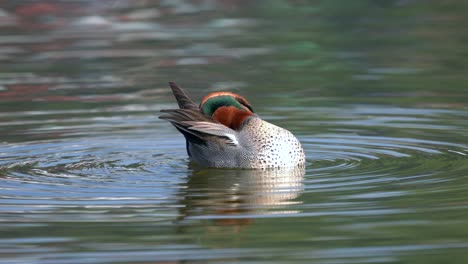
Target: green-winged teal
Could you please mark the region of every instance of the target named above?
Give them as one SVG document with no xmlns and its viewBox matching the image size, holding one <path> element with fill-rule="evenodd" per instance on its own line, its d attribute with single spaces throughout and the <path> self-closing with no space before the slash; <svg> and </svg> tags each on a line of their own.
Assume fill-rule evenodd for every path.
<svg viewBox="0 0 468 264">
<path fill-rule="evenodd" d="M 199 107 L 189 98 L 183 90 L 174 83 L 170 82 L 170 86 L 180 108 L 180 109 L 161 110 L 165 113 L 159 118 L 168 120 L 185 136 L 187 152 L 191 160 L 202 166 L 221 168 L 278 168 L 303 166 L 305 162 L 305 157 L 303 149 L 299 141 L 293 134 L 286 130 L 263 120 L 255 113 L 246 99 L 237 94 L 229 92 L 217 92 L 211 93 L 204 97 Z"/>
</svg>

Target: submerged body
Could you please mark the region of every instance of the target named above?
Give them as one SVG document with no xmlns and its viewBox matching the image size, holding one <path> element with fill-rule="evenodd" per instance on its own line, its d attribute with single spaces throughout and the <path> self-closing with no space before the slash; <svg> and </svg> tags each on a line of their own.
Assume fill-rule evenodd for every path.
<svg viewBox="0 0 468 264">
<path fill-rule="evenodd" d="M 162 119 L 167 119 L 185 136 L 187 143 L 187 152 L 192 161 L 202 166 L 221 168 L 279 168 L 303 166 L 305 162 L 305 156 L 301 144 L 293 134 L 286 130 L 263 120 L 254 113 L 249 103 L 242 97 L 236 94 L 225 92 L 211 93 L 205 97 L 199 107 L 174 83 L 170 83 L 171 88 L 178 102 L 180 109 L 163 110 L 166 114 L 161 116 Z"/>
</svg>

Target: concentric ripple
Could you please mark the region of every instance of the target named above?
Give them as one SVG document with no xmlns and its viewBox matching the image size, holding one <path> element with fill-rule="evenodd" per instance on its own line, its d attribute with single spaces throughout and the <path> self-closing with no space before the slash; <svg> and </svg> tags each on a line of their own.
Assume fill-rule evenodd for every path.
<svg viewBox="0 0 468 264">
<path fill-rule="evenodd" d="M 112 110 L 120 113 L 126 108 L 127 117 L 114 116 L 109 118 L 80 119 L 81 122 L 92 122 L 97 125 L 76 126 L 62 122 L 60 126 L 44 124 L 24 132 L 47 133 L 53 131 L 62 135 L 63 139 L 30 141 L 22 143 L 7 143 L 2 146 L 0 169 L 2 173 L 1 191 L 2 200 L 0 210 L 8 215 L 9 221 L 28 221 L 32 219 L 44 221 L 90 221 L 89 211 L 92 221 L 119 221 L 132 215 L 132 221 L 150 220 L 156 215 L 166 215 L 170 217 L 185 214 L 184 218 L 202 215 L 204 219 L 219 218 L 214 211 L 196 210 L 176 210 L 182 206 L 187 207 L 188 198 L 194 195 L 213 206 L 228 210 L 231 214 L 222 217 L 250 218 L 287 212 L 300 215 L 305 213 L 300 196 L 310 193 L 327 191 L 356 192 L 352 197 L 385 197 L 406 194 L 401 191 L 388 192 L 372 191 L 383 184 L 396 181 L 409 185 L 424 181 L 436 182 L 445 180 L 434 176 L 450 167 L 456 166 L 457 162 L 465 158 L 467 147 L 460 144 L 403 137 L 370 136 L 357 133 L 334 133 L 299 136 L 308 156 L 306 173 L 286 171 L 282 173 L 220 170 L 191 170 L 188 166 L 182 138 L 167 128 L 160 128 L 165 124 L 159 121 L 155 123 L 152 115 L 134 115 L 145 111 L 150 112 L 160 108 L 127 107 Z M 101 136 L 101 132 L 112 131 L 132 124 L 132 129 L 108 136 Z M 86 133 L 90 135 L 85 139 L 75 137 Z M 197 178 L 201 179 L 195 186 L 191 183 Z M 227 202 L 231 208 L 224 208 Z"/>
<path fill-rule="evenodd" d="M 327 133 L 305 133 L 295 118 L 288 120 L 279 119 L 272 121 L 295 130 L 307 153 L 307 163 L 304 169 L 270 171 L 202 169 L 188 163 L 183 137 L 167 124 L 156 119 L 154 112 L 165 106 L 134 106 L 93 110 L 93 117 L 74 118 L 88 111 L 68 112 L 69 120 L 54 120 L 50 117 L 59 113 L 40 113 L 48 122 L 37 123 L 19 132 L 20 142 L 2 142 L 0 166 L 0 210 L 4 239 L 0 240 L 0 249 L 47 260 L 49 256 L 68 262 L 73 256 L 83 258 L 82 254 L 72 251 L 76 247 L 86 247 L 99 262 L 106 262 L 117 248 L 135 253 L 148 251 L 147 243 L 166 243 L 174 245 L 174 250 L 163 249 L 165 257 L 155 254 L 141 255 L 141 260 L 180 260 L 180 251 L 192 251 L 203 254 L 203 247 L 216 247 L 220 238 L 226 247 L 235 247 L 237 242 L 227 239 L 262 222 L 268 230 L 255 237 L 259 243 L 272 243 L 273 227 L 286 220 L 289 232 L 294 232 L 295 239 L 304 240 L 316 239 L 337 243 L 350 240 L 371 227 L 379 232 L 368 231 L 370 237 L 378 238 L 379 233 L 395 226 L 403 228 L 425 223 L 417 216 L 451 212 L 464 205 L 461 199 L 448 198 L 444 195 L 449 189 L 457 197 L 464 197 L 463 187 L 467 183 L 455 175 L 466 166 L 467 146 L 457 143 L 412 137 L 414 129 L 395 137 L 390 133 L 377 133 L 365 126 L 340 124 L 338 115 L 332 116 L 334 121 L 320 127 Z M 273 242 L 271 251 L 233 249 L 231 258 L 235 259 L 242 255 L 266 258 L 277 255 L 290 256 Z M 120 243 L 106 241 L 101 235 L 107 234 L 106 230 L 126 230 L 125 240 L 115 237 Z M 344 247 L 340 254 L 341 261 L 354 254 L 352 248 Z M 342 235 L 334 237 L 329 234 L 317 235 L 327 229 L 342 230 Z M 372 257 L 390 256 L 392 252 L 382 247 Z M 200 237 L 201 242 L 186 244 L 187 237 Z M 317 251 L 324 258 L 331 258 L 330 251 Z M 438 130 L 433 127 L 420 132 L 424 135 Z M 465 248 L 466 244 L 453 242 L 453 247 Z M 34 118 L 25 113 L 17 113 L 24 119 Z M 306 114 L 310 109 L 300 112 L 295 109 L 294 113 L 298 115 Z M 354 113 L 353 120 L 361 118 L 360 114 Z M 58 243 L 62 245 L 59 249 L 50 246 Z M 315 230 L 313 235 L 302 230 Z M 200 259 L 207 260 L 209 256 L 200 256 Z M 12 122 L 7 122 L 0 125 L 9 126 Z M 350 219 L 359 219 L 360 225 Z M 375 226 L 375 221 L 381 221 L 381 225 Z M 66 236 L 60 233 L 67 228 Z"/>
</svg>

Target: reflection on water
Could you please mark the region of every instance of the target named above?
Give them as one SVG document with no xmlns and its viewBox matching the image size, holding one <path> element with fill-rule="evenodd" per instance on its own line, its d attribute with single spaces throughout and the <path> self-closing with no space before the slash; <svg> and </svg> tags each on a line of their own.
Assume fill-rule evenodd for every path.
<svg viewBox="0 0 468 264">
<path fill-rule="evenodd" d="M 133 1 L 125 0 L 99 1 L 1 1 L 0 10 L 0 207 L 0 263 L 156 263 L 179 262 L 222 263 L 239 262 L 254 263 L 447 263 L 468 258 L 467 252 L 468 124 L 465 61 L 466 3 L 403 1 L 344 1 L 340 3 L 280 0 L 270 1 L 222 0 Z M 222 170 L 191 167 L 187 159 L 183 137 L 171 126 L 157 118 L 160 109 L 173 108 L 173 99 L 167 86 L 167 81 L 176 81 L 188 89 L 195 100 L 214 90 L 229 90 L 245 95 L 260 116 L 293 132 L 300 140 L 308 156 L 305 170 Z"/>
<path fill-rule="evenodd" d="M 280 214 L 299 213 L 296 211 L 288 211 L 288 205 L 302 203 L 296 199 L 303 188 L 303 179 L 305 172 L 304 168 L 294 168 L 290 169 L 266 170 L 195 170 L 188 180 L 186 189 L 182 189 L 180 196 L 184 198 L 181 204 L 185 205 L 181 211 L 181 215 L 182 219 L 216 219 L 217 224 L 227 224 L 244 223 L 248 222 L 248 218 L 254 218 L 264 214 Z M 274 212 L 270 210 L 274 208 Z"/>
</svg>

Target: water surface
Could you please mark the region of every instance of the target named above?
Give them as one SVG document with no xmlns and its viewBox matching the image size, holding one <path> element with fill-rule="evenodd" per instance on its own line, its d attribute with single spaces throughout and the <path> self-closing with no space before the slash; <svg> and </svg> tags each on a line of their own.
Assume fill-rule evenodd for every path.
<svg viewBox="0 0 468 264">
<path fill-rule="evenodd" d="M 466 47 L 467 4 L 445 4 L 435 1 L 358 1 L 317 3 L 305 1 L 187 1 L 51 1 L 47 2 L 7 1 L 0 5 L 0 203 L 0 263 L 235 263 L 464 263 L 468 257 L 468 107 Z M 183 137 L 168 123 L 158 119 L 159 110 L 177 106 L 167 86 L 167 81 L 175 81 L 187 89 L 196 101 L 210 91 L 229 90 L 245 95 L 260 116 L 293 132 L 301 141 L 308 157 L 306 169 L 270 171 L 203 169 L 189 166 Z"/>
</svg>

